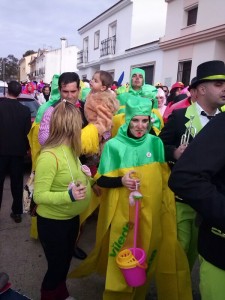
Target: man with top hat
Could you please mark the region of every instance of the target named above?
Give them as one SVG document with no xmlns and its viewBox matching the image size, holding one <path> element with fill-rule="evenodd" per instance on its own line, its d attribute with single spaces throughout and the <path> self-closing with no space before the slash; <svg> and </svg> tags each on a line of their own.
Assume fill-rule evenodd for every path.
<svg viewBox="0 0 225 300">
<path fill-rule="evenodd" d="M 198 213 L 200 221 L 198 240 L 198 251 L 200 255 L 200 291 L 202 300 L 223 300 L 225 293 L 225 259 L 224 255 L 225 251 L 225 150 L 225 136 L 224 132 L 225 124 L 225 113 L 220 113 L 200 132 L 182 156 L 174 167 L 169 182 L 169 186 L 179 197 L 184 199 Z M 198 74 L 199 82 L 199 88 L 202 93 L 206 93 L 212 104 L 216 103 L 220 106 L 225 103 L 225 67 L 223 62 L 209 62 L 204 64 Z"/>
<path fill-rule="evenodd" d="M 224 62 L 216 60 L 212 61 L 208 61 L 201 64 L 197 67 L 197 78 L 194 84 L 196 91 L 196 101 L 188 107 L 173 111 L 167 123 L 160 133 L 160 137 L 164 143 L 166 159 L 171 167 L 178 161 L 188 146 L 188 145 L 198 133 L 209 121 L 214 116 L 220 113 L 220 107 L 225 104 L 225 99 L 224 95 L 225 91 L 225 67 Z M 197 256 L 197 244 L 198 228 L 196 225 L 196 211 L 186 203 L 186 197 L 180 197 L 176 196 L 177 228 L 178 238 L 187 255 L 189 261 L 190 269 L 192 269 Z"/>
</svg>

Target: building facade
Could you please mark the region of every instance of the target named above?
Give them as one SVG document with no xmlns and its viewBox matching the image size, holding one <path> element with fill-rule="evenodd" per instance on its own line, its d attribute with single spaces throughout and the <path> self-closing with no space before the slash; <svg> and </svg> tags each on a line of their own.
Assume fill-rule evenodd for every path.
<svg viewBox="0 0 225 300">
<path fill-rule="evenodd" d="M 162 71 L 162 59 L 163 52 L 159 47 L 158 42 L 160 37 L 164 35 L 165 27 L 167 5 L 164 0 L 122 0 L 117 3 L 82 27 L 78 29 L 83 45 L 82 49 L 78 54 L 78 58 L 77 65 L 81 79 L 91 79 L 94 72 L 101 69 L 110 72 L 116 81 L 124 71 L 124 78 L 123 83 L 129 82 L 130 73 L 133 67 L 142 67 L 146 72 L 146 81 L 151 84 L 155 81 L 158 81 Z"/>
<path fill-rule="evenodd" d="M 31 71 L 30 68 L 30 63 L 37 55 L 37 53 L 35 53 L 30 55 L 29 55 L 20 59 L 19 64 L 20 80 L 20 81 L 24 82 L 28 80 L 29 80 L 29 75 Z"/>
<path fill-rule="evenodd" d="M 196 77 L 196 69 L 199 64 L 205 61 L 212 60 L 221 60 L 225 61 L 225 18 L 224 14 L 225 8 L 225 1 L 219 0 L 165 0 L 168 4 L 166 25 L 165 30 L 165 36 L 160 39 L 159 45 L 163 52 L 162 81 L 169 86 L 177 81 L 182 81 L 185 85 L 189 84 L 191 78 Z"/>
<path fill-rule="evenodd" d="M 79 50 L 79 48 L 75 46 L 68 46 L 67 39 L 65 38 L 61 38 L 61 48 L 53 50 L 48 50 L 44 49 L 44 50 L 39 49 L 36 56 L 29 62 L 30 70 L 29 76 L 29 80 L 38 82 L 42 81 L 46 83 L 50 83 L 54 74 L 60 74 L 64 72 L 77 72 L 77 53 Z"/>
</svg>

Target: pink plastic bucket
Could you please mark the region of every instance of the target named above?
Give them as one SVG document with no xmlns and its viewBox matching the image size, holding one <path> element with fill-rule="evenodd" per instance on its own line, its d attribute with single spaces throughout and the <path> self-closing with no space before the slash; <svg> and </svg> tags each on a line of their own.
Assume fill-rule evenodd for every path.
<svg viewBox="0 0 225 300">
<path fill-rule="evenodd" d="M 146 264 L 145 259 L 146 261 L 146 255 L 144 250 L 140 248 L 131 248 L 129 249 L 121 250 L 117 257 L 117 263 L 125 279 L 127 284 L 132 287 L 136 287 L 140 286 L 144 284 L 146 280 Z"/>
</svg>

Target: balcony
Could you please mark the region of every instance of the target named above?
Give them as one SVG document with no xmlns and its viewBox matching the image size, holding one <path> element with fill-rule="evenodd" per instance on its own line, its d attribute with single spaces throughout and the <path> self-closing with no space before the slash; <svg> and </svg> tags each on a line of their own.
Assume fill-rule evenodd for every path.
<svg viewBox="0 0 225 300">
<path fill-rule="evenodd" d="M 113 36 L 108 38 L 102 41 L 101 42 L 100 57 L 107 56 L 107 55 L 111 55 L 115 54 L 116 44 L 116 35 Z"/>
<path fill-rule="evenodd" d="M 77 64 L 87 63 L 88 61 L 88 49 L 84 50 L 82 50 L 77 53 Z"/>
</svg>

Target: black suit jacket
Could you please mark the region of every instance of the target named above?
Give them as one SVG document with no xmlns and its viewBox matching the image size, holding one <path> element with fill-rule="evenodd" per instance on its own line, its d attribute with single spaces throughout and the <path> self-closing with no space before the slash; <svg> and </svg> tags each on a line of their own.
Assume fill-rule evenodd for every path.
<svg viewBox="0 0 225 300">
<path fill-rule="evenodd" d="M 169 187 L 181 198 L 185 197 L 185 201 L 197 211 L 202 216 L 202 222 L 199 229 L 198 249 L 200 254 L 208 261 L 221 269 L 225 270 L 225 129 L 225 113 L 221 113 L 208 123 L 200 132 L 189 146 L 175 165 L 169 180 Z"/>
<path fill-rule="evenodd" d="M 5 99 L 0 99 L 0 155 L 20 156 L 24 156 L 29 148 L 29 143 L 27 138 L 27 134 L 29 133 L 31 126 L 31 116 L 29 108 L 24 106 L 15 99 L 3 98 Z"/>
</svg>

